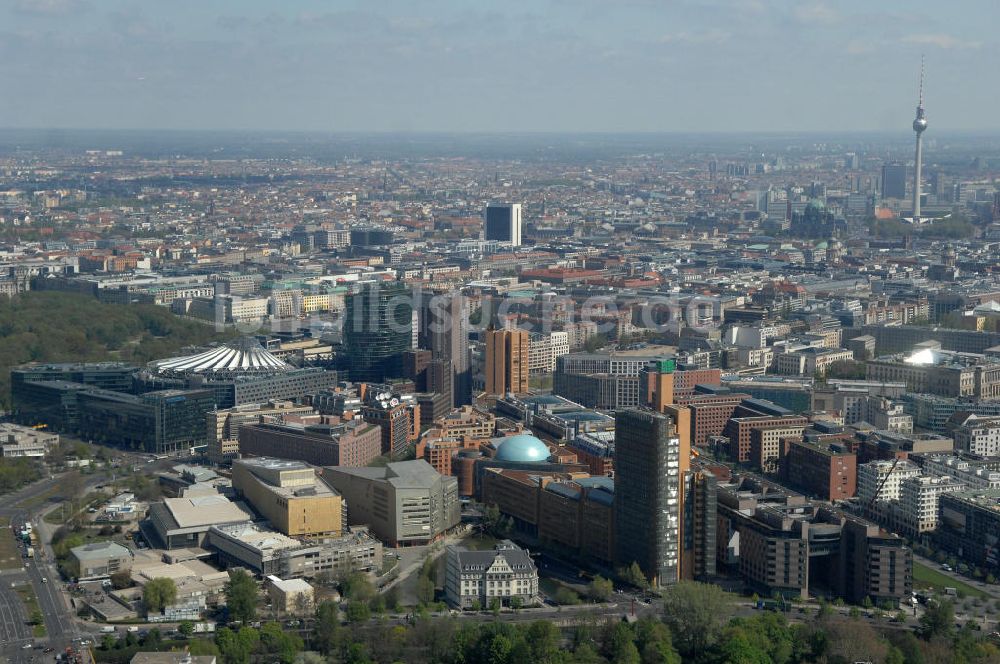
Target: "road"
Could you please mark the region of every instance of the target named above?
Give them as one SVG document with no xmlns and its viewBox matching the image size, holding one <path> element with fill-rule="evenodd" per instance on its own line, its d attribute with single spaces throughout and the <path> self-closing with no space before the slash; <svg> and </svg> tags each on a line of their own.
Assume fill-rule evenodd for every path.
<svg viewBox="0 0 1000 664">
<path fill-rule="evenodd" d="M 1000 599 L 1000 586 L 988 584 L 984 582 L 961 574 L 956 571 L 947 571 L 942 568 L 940 563 L 928 558 L 913 553 L 913 560 L 922 564 L 940 574 L 946 576 L 964 584 L 971 586 L 980 590 L 994 599 Z"/>
<path fill-rule="evenodd" d="M 59 651 L 70 645 L 73 639 L 91 631 L 76 620 L 54 562 L 55 558 L 51 545 L 51 527 L 42 520 L 42 515 L 53 507 L 44 504 L 25 508 L 23 503 L 36 499 L 58 485 L 63 476 L 57 475 L 36 482 L 15 493 L 0 497 L 0 516 L 9 518 L 12 524 L 21 524 L 30 519 L 38 530 L 39 542 L 35 559 L 24 559 L 25 567 L 0 572 L 0 644 L 0 662 L 20 663 L 48 661 L 51 656 L 38 649 L 23 649 L 25 643 L 51 647 Z M 18 586 L 28 584 L 32 587 L 44 620 L 47 636 L 34 640 L 24 605 L 11 584 Z M 88 477 L 84 493 L 92 487 L 108 480 L 102 472 Z M 9 531 L 0 533 L 0 537 L 12 537 Z"/>
</svg>

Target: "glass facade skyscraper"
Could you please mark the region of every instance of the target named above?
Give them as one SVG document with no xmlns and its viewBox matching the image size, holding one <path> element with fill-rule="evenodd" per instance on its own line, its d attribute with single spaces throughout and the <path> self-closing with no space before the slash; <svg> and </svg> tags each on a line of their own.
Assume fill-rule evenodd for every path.
<svg viewBox="0 0 1000 664">
<path fill-rule="evenodd" d="M 668 585 L 676 582 L 680 576 L 681 478 L 680 440 L 672 417 L 649 410 L 630 409 L 616 412 L 615 445 L 615 483 L 616 561 L 618 565 L 626 567 L 636 562 L 653 585 Z"/>
<path fill-rule="evenodd" d="M 403 284 L 398 282 L 366 284 L 347 296 L 343 332 L 343 339 L 348 358 L 351 380 L 361 382 L 381 382 L 387 379 L 403 376 L 403 353 L 412 346 L 412 329 L 413 308 L 409 289 Z"/>
<path fill-rule="evenodd" d="M 521 246 L 522 221 L 521 212 L 521 204 L 491 204 L 487 206 L 485 214 L 484 235 L 484 240 L 494 240 L 511 243 L 512 246 Z"/>
</svg>

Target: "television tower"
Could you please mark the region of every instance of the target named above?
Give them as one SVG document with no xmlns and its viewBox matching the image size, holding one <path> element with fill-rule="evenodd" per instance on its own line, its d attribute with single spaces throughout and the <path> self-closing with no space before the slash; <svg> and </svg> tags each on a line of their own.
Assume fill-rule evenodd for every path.
<svg viewBox="0 0 1000 664">
<path fill-rule="evenodd" d="M 918 104 L 916 108 L 916 116 L 912 124 L 916 137 L 914 181 L 913 188 L 913 224 L 920 224 L 921 173 L 922 169 L 922 133 L 926 130 L 928 125 L 923 106 L 923 95 L 924 61 L 922 56 L 921 61 Z"/>
</svg>

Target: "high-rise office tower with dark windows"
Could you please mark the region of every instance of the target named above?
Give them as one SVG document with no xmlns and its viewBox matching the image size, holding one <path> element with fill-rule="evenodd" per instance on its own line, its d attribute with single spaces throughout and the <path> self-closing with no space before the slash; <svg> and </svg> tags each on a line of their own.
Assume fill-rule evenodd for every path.
<svg viewBox="0 0 1000 664">
<path fill-rule="evenodd" d="M 882 175 L 882 198 L 904 199 L 906 195 L 906 165 L 895 161 L 894 163 L 883 164 Z"/>
<path fill-rule="evenodd" d="M 616 412 L 615 449 L 614 507 L 616 530 L 616 564 L 625 568 L 636 562 L 654 586 L 664 586 L 677 582 L 681 573 L 681 543 L 682 475 L 681 442 L 674 419 L 669 415 L 646 409 L 629 409 Z"/>
<path fill-rule="evenodd" d="M 459 293 L 424 293 L 419 306 L 419 327 L 418 344 L 420 348 L 429 349 L 434 360 L 446 361 L 450 364 L 452 375 L 447 379 L 451 391 L 449 395 L 454 406 L 470 404 L 472 387 L 469 344 L 469 306 L 467 298 Z"/>
<path fill-rule="evenodd" d="M 522 229 L 521 204 L 509 204 L 491 203 L 486 207 L 484 226 L 484 239 L 508 242 L 513 246 L 520 246 Z"/>
<path fill-rule="evenodd" d="M 413 310 L 409 289 L 401 282 L 362 284 L 347 296 L 343 325 L 343 341 L 348 360 L 351 381 L 380 382 L 403 375 L 403 353 L 411 347 L 413 334 L 412 324 Z"/>
</svg>

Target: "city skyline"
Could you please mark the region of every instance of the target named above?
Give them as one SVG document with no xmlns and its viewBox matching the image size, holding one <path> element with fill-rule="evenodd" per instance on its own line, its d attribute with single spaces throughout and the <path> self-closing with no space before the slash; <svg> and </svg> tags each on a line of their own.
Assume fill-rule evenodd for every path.
<svg viewBox="0 0 1000 664">
<path fill-rule="evenodd" d="M 636 0 L 611 7 L 591 2 L 578 6 L 563 2 L 463 5 L 446 1 L 415 9 L 407 5 L 298 2 L 280 9 L 259 2 L 141 6 L 128 2 L 92 3 L 81 0 L 13 1 L 0 5 L 0 23 L 6 25 L 0 83 L 17 93 L 0 100 L 0 127 L 26 128 L 191 129 L 417 132 L 714 132 L 897 131 L 909 123 L 918 56 L 927 53 L 928 104 L 934 108 L 935 132 L 999 129 L 990 111 L 998 101 L 995 86 L 979 84 L 976 74 L 998 51 L 998 43 L 988 28 L 1000 10 L 987 2 L 974 2 L 961 14 L 931 2 L 885 3 L 873 11 L 863 3 L 692 2 L 666 3 Z"/>
</svg>

